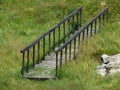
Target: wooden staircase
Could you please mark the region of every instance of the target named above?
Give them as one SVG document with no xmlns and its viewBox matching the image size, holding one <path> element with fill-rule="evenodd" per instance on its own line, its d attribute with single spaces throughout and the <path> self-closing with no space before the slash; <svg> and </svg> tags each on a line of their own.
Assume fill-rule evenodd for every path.
<svg viewBox="0 0 120 90">
<path fill-rule="evenodd" d="M 21 71 L 23 79 L 24 78 L 42 80 L 51 79 L 55 79 L 58 74 L 58 68 L 69 61 L 70 60 L 76 59 L 76 57 L 79 51 L 78 49 L 81 43 L 87 38 L 92 36 L 102 29 L 102 28 L 108 21 L 108 8 L 106 8 L 97 15 L 86 24 L 85 26 L 81 27 L 82 25 L 82 14 L 81 16 L 82 11 L 82 7 L 81 7 L 74 11 L 64 19 L 62 20 L 52 28 L 37 39 L 32 43 L 21 50 L 22 56 L 22 67 Z"/>
</svg>

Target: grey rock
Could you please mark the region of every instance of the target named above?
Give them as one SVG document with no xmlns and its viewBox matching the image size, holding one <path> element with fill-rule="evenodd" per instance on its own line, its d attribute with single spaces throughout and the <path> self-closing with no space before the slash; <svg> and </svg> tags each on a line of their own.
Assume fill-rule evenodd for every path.
<svg viewBox="0 0 120 90">
<path fill-rule="evenodd" d="M 101 61 L 105 64 L 106 64 L 110 62 L 109 60 L 109 56 L 105 54 L 104 53 L 101 57 Z"/>
<path fill-rule="evenodd" d="M 103 76 L 109 75 L 113 75 L 115 73 L 119 73 L 120 71 L 120 54 L 112 55 L 114 56 L 109 56 L 105 54 L 103 56 L 102 54 L 102 58 L 101 56 L 103 62 L 102 65 L 97 66 L 96 70 L 97 68 L 97 73 Z"/>
</svg>

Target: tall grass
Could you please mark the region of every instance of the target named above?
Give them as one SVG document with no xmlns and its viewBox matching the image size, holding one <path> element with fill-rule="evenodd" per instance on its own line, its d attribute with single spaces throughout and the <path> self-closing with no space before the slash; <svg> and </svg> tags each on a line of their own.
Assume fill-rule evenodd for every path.
<svg viewBox="0 0 120 90">
<path fill-rule="evenodd" d="M 109 55 L 112 55 L 120 52 L 120 20 L 119 22 L 120 14 L 120 9 L 119 11 L 120 5 L 119 0 L 103 0 L 103 1 L 99 0 L 83 0 L 61 0 L 63 1 L 57 0 L 0 0 L 0 89 L 3 90 L 14 90 L 18 89 L 23 90 L 38 90 L 36 89 L 45 90 L 62 90 L 60 89 L 69 90 L 74 90 L 72 89 L 79 90 L 120 90 L 119 83 L 120 85 L 120 81 L 119 79 L 120 75 L 118 74 L 111 76 L 106 77 L 102 77 L 96 74 L 96 67 L 99 63 L 100 56 L 105 53 Z M 83 6 L 83 18 L 84 24 L 87 22 L 101 10 L 105 7 L 107 6 L 109 9 L 109 24 L 107 24 L 105 28 L 96 35 L 91 38 L 87 39 L 81 46 L 80 49 L 80 53 L 78 54 L 78 58 L 76 64 L 75 62 L 71 62 L 64 66 L 60 69 L 59 74 L 60 79 L 55 80 L 41 81 L 36 81 L 24 79 L 21 78 L 20 70 L 21 68 L 21 56 L 20 52 L 21 48 L 22 48 L 27 45 L 35 39 L 40 35 L 41 35 L 64 17 L 70 13 L 79 6 Z M 104 4 L 102 2 L 104 1 Z"/>
</svg>

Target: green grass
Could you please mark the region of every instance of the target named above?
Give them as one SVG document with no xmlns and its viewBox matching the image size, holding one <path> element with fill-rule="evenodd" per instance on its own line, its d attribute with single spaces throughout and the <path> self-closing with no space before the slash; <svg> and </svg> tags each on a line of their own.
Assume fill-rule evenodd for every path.
<svg viewBox="0 0 120 90">
<path fill-rule="evenodd" d="M 99 63 L 100 59 L 100 56 L 105 53 L 106 54 L 111 55 L 115 54 L 120 53 L 120 20 L 119 22 L 120 14 L 120 9 L 119 11 L 120 5 L 119 0 L 105 0 L 107 4 L 101 3 L 101 0 L 0 0 L 0 89 L 3 90 L 38 90 L 36 89 L 43 90 L 74 90 L 72 89 L 79 90 L 120 90 L 120 75 L 118 74 L 112 76 L 102 77 L 96 74 L 96 66 L 101 63 Z M 64 66 L 60 69 L 59 74 L 60 79 L 55 80 L 41 81 L 37 81 L 29 80 L 21 78 L 20 70 L 21 68 L 21 63 L 22 57 L 20 53 L 21 48 L 29 44 L 34 40 L 40 35 L 41 35 L 66 16 L 79 6 L 83 6 L 83 18 L 84 24 L 87 22 L 101 10 L 105 7 L 107 6 L 109 9 L 109 22 L 104 29 L 91 38 L 87 39 L 80 48 L 81 51 L 78 55 L 77 63 L 71 62 Z"/>
</svg>

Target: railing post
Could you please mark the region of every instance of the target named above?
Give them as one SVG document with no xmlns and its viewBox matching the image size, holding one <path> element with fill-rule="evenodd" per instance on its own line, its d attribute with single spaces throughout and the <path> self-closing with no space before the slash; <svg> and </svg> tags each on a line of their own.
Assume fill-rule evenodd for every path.
<svg viewBox="0 0 120 90">
<path fill-rule="evenodd" d="M 72 33 L 74 33 L 74 14 L 72 17 Z"/>
<path fill-rule="evenodd" d="M 79 24 L 78 15 L 78 11 L 76 15 L 78 16 L 76 16 L 77 18 L 77 30 L 79 30 Z"/>
<path fill-rule="evenodd" d="M 43 61 L 45 58 L 45 36 L 43 39 Z"/>
<path fill-rule="evenodd" d="M 60 26 L 58 26 L 58 48 L 60 45 Z"/>
<path fill-rule="evenodd" d="M 24 59 L 25 53 L 23 51 L 22 55 L 23 53 L 22 62 L 22 68 L 21 71 L 23 77 L 24 75 Z"/>
<path fill-rule="evenodd" d="M 95 29 L 94 33 L 96 34 L 96 30 L 97 30 L 96 26 L 97 24 L 97 20 L 95 20 Z"/>
<path fill-rule="evenodd" d="M 83 31 L 83 41 L 85 38 L 85 31 Z"/>
<path fill-rule="evenodd" d="M 93 21 L 91 24 L 91 37 L 92 35 L 93 29 L 92 31 L 93 27 Z"/>
<path fill-rule="evenodd" d="M 80 29 L 82 26 L 82 9 L 80 9 Z"/>
<path fill-rule="evenodd" d="M 65 48 L 65 64 L 67 61 L 67 45 Z"/>
<path fill-rule="evenodd" d="M 27 55 L 27 74 L 29 71 L 29 50 L 28 48 Z"/>
<path fill-rule="evenodd" d="M 69 52 L 69 59 L 71 59 L 71 43 L 70 41 Z"/>
<path fill-rule="evenodd" d="M 87 28 L 87 38 L 89 35 L 89 25 Z"/>
<path fill-rule="evenodd" d="M 71 33 L 70 28 L 70 18 L 68 21 L 68 39 L 70 36 L 70 31 Z"/>
<path fill-rule="evenodd" d="M 62 64 L 62 51 L 61 49 L 60 58 L 60 67 Z"/>
<path fill-rule="evenodd" d="M 35 44 L 33 47 L 33 69 L 35 65 Z"/>
<path fill-rule="evenodd" d="M 65 44 L 65 37 L 66 39 L 65 33 L 66 35 L 65 30 L 65 22 L 63 23 L 63 27 L 64 37 L 64 41 L 63 41 Z"/>
<path fill-rule="evenodd" d="M 40 62 L 40 42 L 38 42 L 38 65 Z"/>
<path fill-rule="evenodd" d="M 53 51 L 55 48 L 55 29 L 53 32 Z"/>
<path fill-rule="evenodd" d="M 107 7 L 106 16 L 106 21 L 108 24 L 108 9 Z"/>
<path fill-rule="evenodd" d="M 59 75 L 58 74 L 58 52 L 56 52 L 56 75 L 55 76 Z"/>
<path fill-rule="evenodd" d="M 101 16 L 99 16 L 99 31 L 101 28 Z"/>
<path fill-rule="evenodd" d="M 48 46 L 49 50 L 48 48 L 48 53 L 50 56 L 50 52 L 51 40 L 51 34 L 49 32 L 49 40 L 48 44 L 49 42 Z"/>
<path fill-rule="evenodd" d="M 76 37 L 74 40 L 74 54 L 73 58 L 76 59 Z"/>
<path fill-rule="evenodd" d="M 79 33 L 78 39 L 78 43 L 80 46 L 80 43 L 81 39 L 80 41 L 81 37 L 80 39 L 81 34 Z"/>
<path fill-rule="evenodd" d="M 104 14 L 103 12 L 102 19 L 102 21 L 103 27 L 105 23 L 104 18 Z"/>
</svg>

